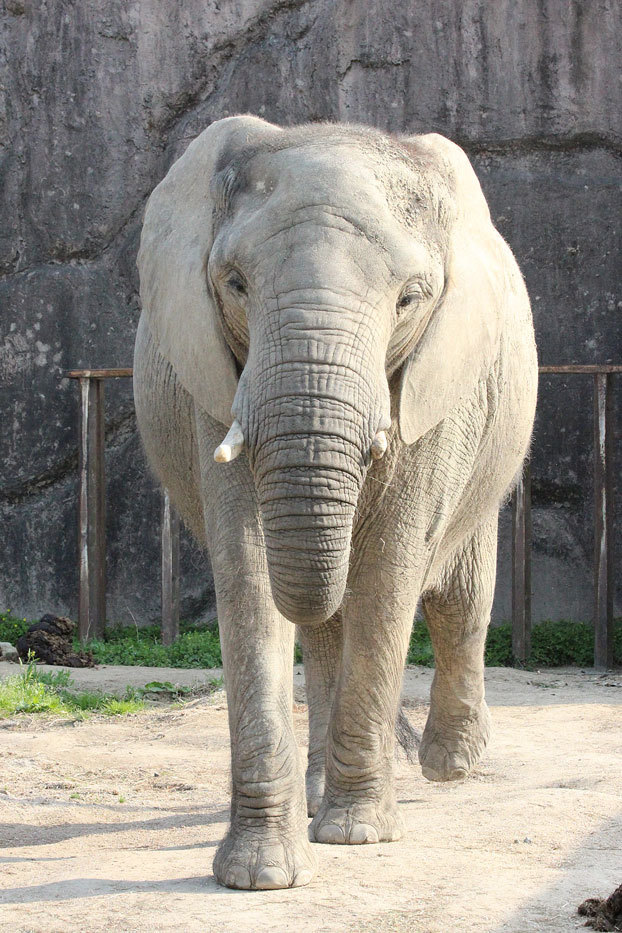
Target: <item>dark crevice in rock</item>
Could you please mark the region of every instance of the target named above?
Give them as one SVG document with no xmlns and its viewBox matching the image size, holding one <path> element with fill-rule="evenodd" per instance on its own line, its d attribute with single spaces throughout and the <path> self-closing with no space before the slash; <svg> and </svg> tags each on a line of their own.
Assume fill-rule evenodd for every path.
<svg viewBox="0 0 622 933">
<path fill-rule="evenodd" d="M 586 496 L 586 492 L 579 483 L 552 481 L 545 478 L 533 478 L 531 489 L 532 506 L 537 507 L 565 506 L 577 508 L 581 506 Z"/>
<path fill-rule="evenodd" d="M 138 203 L 121 223 L 110 234 L 106 240 L 99 243 L 95 242 L 79 249 L 65 248 L 61 245 L 55 249 L 53 254 L 37 262 L 19 269 L 19 259 L 13 267 L 0 271 L 0 281 L 14 277 L 26 275 L 46 268 L 61 267 L 68 265 L 77 266 L 86 265 L 98 261 L 108 252 L 115 247 L 120 239 L 127 235 L 133 224 L 138 228 L 142 220 L 142 213 L 150 192 L 141 197 Z"/>
<path fill-rule="evenodd" d="M 133 409 L 117 413 L 115 417 L 107 421 L 105 432 L 106 454 L 117 450 L 122 446 L 135 437 L 137 433 L 135 409 Z"/>
<path fill-rule="evenodd" d="M 357 66 L 363 70 L 378 71 L 394 67 L 400 67 L 411 62 L 410 56 L 403 56 L 405 57 L 393 60 L 366 58 L 353 58 L 342 71 L 339 72 L 339 79 L 342 80 L 347 77 L 353 67 Z"/>
<path fill-rule="evenodd" d="M 558 136 L 535 136 L 517 137 L 512 139 L 492 141 L 455 138 L 455 141 L 470 154 L 511 155 L 544 151 L 551 152 L 573 152 L 589 150 L 605 150 L 617 155 L 622 154 L 622 140 L 602 134 L 585 132 L 570 135 Z"/>
<path fill-rule="evenodd" d="M 312 2 L 312 0 L 280 0 L 248 23 L 244 30 L 228 38 L 215 43 L 210 50 L 209 76 L 202 82 L 198 81 L 192 89 L 177 97 L 168 117 L 157 123 L 158 132 L 170 134 L 176 124 L 188 118 L 194 108 L 205 103 L 213 93 L 219 90 L 222 83 L 224 62 L 228 69 L 236 66 L 235 57 L 244 53 L 250 45 L 260 41 L 267 41 L 269 29 L 273 34 L 277 19 L 284 14 L 296 12 Z M 214 74 L 218 75 L 217 81 L 211 80 Z M 152 123 L 153 129 L 157 126 Z"/>
<path fill-rule="evenodd" d="M 53 486 L 73 478 L 77 479 L 78 463 L 78 451 L 76 447 L 65 457 L 57 461 L 48 469 L 35 476 L 31 477 L 16 485 L 0 489 L 0 504 L 15 505 L 23 503 L 28 498 L 39 495 Z M 135 414 L 133 410 L 118 414 L 106 423 L 105 435 L 106 455 L 110 454 L 135 437 L 137 431 Z"/>
<path fill-rule="evenodd" d="M 76 449 L 65 457 L 55 462 L 49 469 L 14 486 L 10 486 L 0 489 L 0 503 L 10 505 L 17 505 L 22 503 L 31 496 L 37 496 L 51 487 L 69 478 L 70 474 L 77 474 L 78 464 L 78 453 Z"/>
</svg>

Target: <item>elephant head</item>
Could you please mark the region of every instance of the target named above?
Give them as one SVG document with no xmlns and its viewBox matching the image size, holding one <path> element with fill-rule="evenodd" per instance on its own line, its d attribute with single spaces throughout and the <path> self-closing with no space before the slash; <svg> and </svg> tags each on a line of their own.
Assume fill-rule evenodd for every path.
<svg viewBox="0 0 622 933">
<path fill-rule="evenodd" d="M 231 429 L 215 454 L 224 469 L 245 445 L 258 496 L 274 600 L 283 615 L 302 625 L 327 618 L 342 602 L 347 579 L 351 537 L 359 495 L 372 459 L 383 457 L 393 416 L 395 442 L 410 445 L 438 423 L 489 371 L 497 355 L 505 268 L 499 256 L 505 245 L 492 226 L 480 187 L 464 153 L 450 142 L 436 135 L 396 139 L 367 128 L 317 125 L 284 130 L 253 117 L 235 117 L 215 122 L 193 142 L 152 195 L 147 208 L 139 258 L 143 304 L 151 334 L 198 406 Z"/>
</svg>

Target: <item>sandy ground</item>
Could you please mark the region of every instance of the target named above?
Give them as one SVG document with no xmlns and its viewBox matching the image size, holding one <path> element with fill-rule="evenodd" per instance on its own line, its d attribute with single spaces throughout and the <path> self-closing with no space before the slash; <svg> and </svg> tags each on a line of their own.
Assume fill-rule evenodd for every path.
<svg viewBox="0 0 622 933">
<path fill-rule="evenodd" d="M 562 670 L 542 674 L 491 668 L 487 673 L 488 697 L 493 712 L 494 734 L 485 759 L 470 778 L 460 784 L 436 785 L 425 782 L 418 768 L 401 759 L 397 765 L 398 796 L 408 832 L 398 843 L 351 847 L 318 846 L 319 872 L 310 886 L 288 891 L 242 893 L 218 887 L 211 873 L 212 858 L 228 822 L 229 750 L 224 693 L 196 699 L 182 707 L 158 706 L 142 714 L 115 719 L 96 717 L 84 722 L 18 717 L 0 722 L 0 930 L 75 933 L 165 931 L 272 931 L 330 931 L 427 933 L 569 931 L 582 927 L 575 908 L 588 895 L 608 895 L 622 880 L 622 672 L 608 675 Z M 95 671 L 75 671 L 76 682 L 109 690 L 160 679 L 187 684 L 210 680 L 221 672 L 103 667 Z M 405 673 L 404 694 L 408 717 L 416 727 L 424 727 L 431 671 L 412 667 Z M 297 733 L 302 749 L 305 745 L 304 674 L 294 670 Z M 0 677 L 15 672 L 15 666 L 0 663 Z"/>
</svg>

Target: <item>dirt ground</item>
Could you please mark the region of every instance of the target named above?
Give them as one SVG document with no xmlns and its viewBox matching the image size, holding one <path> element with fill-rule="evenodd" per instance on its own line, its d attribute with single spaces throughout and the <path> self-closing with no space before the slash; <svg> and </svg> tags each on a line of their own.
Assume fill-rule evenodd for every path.
<svg viewBox="0 0 622 933">
<path fill-rule="evenodd" d="M 487 690 L 495 731 L 484 761 L 467 781 L 449 785 L 430 784 L 404 759 L 397 763 L 398 796 L 406 825 L 405 839 L 396 843 L 349 847 L 318 845 L 319 869 L 313 884 L 296 890 L 248 893 L 230 891 L 215 884 L 211 869 L 214 852 L 227 827 L 229 755 L 225 697 L 222 691 L 180 707 L 159 706 L 141 714 L 113 719 L 97 716 L 83 722 L 22 717 L 0 721 L 0 930 L 74 933 L 165 931 L 258 931 L 324 931 L 426 933 L 569 931 L 582 928 L 575 907 L 588 896 L 607 896 L 622 880 L 622 672 L 606 675 L 564 670 L 542 673 L 488 669 Z M 77 683 L 112 690 L 156 680 L 188 684 L 218 676 L 220 672 L 104 667 L 73 672 Z M 422 729 L 426 717 L 431 671 L 410 667 L 404 677 L 405 706 L 412 724 Z M 304 674 L 295 668 L 295 720 L 301 749 L 305 748 Z M 15 672 L 15 666 L 0 663 L 0 677 Z"/>
</svg>

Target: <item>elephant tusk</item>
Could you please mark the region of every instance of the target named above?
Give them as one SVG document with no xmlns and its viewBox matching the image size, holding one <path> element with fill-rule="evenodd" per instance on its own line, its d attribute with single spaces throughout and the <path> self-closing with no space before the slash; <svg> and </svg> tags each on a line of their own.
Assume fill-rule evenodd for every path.
<svg viewBox="0 0 622 933">
<path fill-rule="evenodd" d="M 373 459 L 378 460 L 382 458 L 387 450 L 388 443 L 385 431 L 378 431 L 374 438 L 371 447 L 371 455 Z"/>
<path fill-rule="evenodd" d="M 244 446 L 244 438 L 241 426 L 236 418 L 233 422 L 227 434 L 222 442 L 214 452 L 214 461 L 221 463 L 226 463 L 235 459 L 241 452 Z"/>
</svg>

